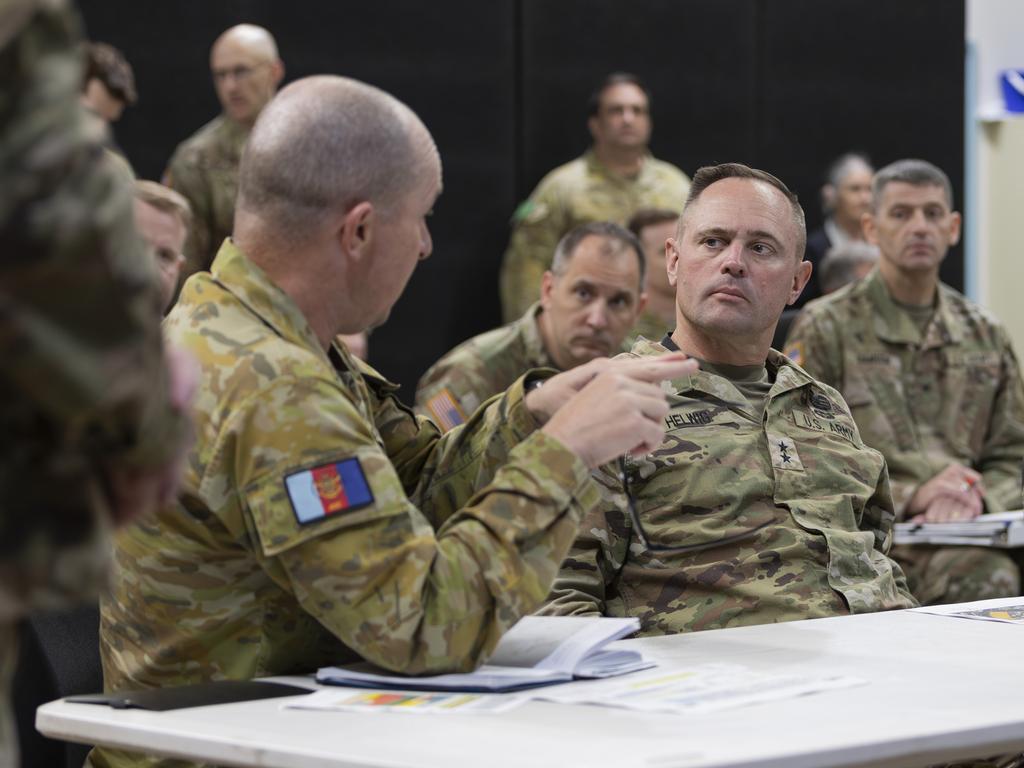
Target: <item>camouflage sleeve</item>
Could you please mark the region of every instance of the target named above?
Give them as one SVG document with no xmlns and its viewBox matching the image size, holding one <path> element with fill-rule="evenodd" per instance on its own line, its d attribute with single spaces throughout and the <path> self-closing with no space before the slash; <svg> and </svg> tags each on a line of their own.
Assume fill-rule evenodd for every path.
<svg viewBox="0 0 1024 768">
<path fill-rule="evenodd" d="M 204 269 L 212 261 L 213 219 L 213 206 L 210 187 L 200 167 L 189 155 L 189 151 L 179 146 L 172 157 L 162 180 L 165 185 L 179 192 L 188 200 L 192 213 L 192 221 L 185 245 L 186 264 L 182 272 L 182 281 L 188 276 Z"/>
<path fill-rule="evenodd" d="M 843 387 L 843 352 L 841 344 L 842 334 L 831 315 L 805 308 L 795 319 L 787 337 L 784 354 L 803 368 L 814 378 L 838 389 Z"/>
<path fill-rule="evenodd" d="M 513 231 L 502 264 L 500 276 L 500 292 L 502 307 L 503 323 L 507 324 L 521 317 L 539 297 L 542 274 L 549 268 L 558 241 L 566 232 L 568 225 L 564 205 L 555 187 L 542 181 L 531 197 L 518 208 L 513 217 Z"/>
<path fill-rule="evenodd" d="M 522 406 L 501 398 L 471 426 L 439 439 L 433 426 L 388 402 L 377 409 L 386 421 L 378 426 L 384 445 L 346 391 L 336 381 L 282 376 L 239 408 L 221 440 L 223 461 L 236 466 L 211 469 L 203 483 L 217 484 L 224 471 L 232 471 L 242 499 L 247 530 L 269 575 L 295 596 L 305 610 L 362 657 L 389 669 L 411 673 L 473 668 L 492 651 L 499 637 L 521 616 L 534 610 L 543 600 L 576 533 L 578 520 L 596 500 L 596 491 L 582 462 L 557 442 L 538 430 L 512 448 L 516 435 L 498 422 L 523 420 Z M 338 499 L 339 511 L 326 515 L 318 499 Z M 423 474 L 411 497 L 407 491 L 416 472 Z M 249 446 L 274 446 L 274 452 L 250 450 Z M 430 520 L 447 520 L 437 529 Z M 416 503 L 435 511 L 426 515 Z"/>
<path fill-rule="evenodd" d="M 981 454 L 976 467 L 982 474 L 987 492 L 985 500 L 986 510 L 992 512 L 1018 508 L 1022 500 L 1022 471 L 1024 467 L 1024 392 L 1018 363 L 1011 344 L 1004 331 L 1000 328 L 999 337 L 1002 350 L 1001 361 L 1001 383 L 995 397 Z"/>
<path fill-rule="evenodd" d="M 598 506 L 584 518 L 580 525 L 580 532 L 562 565 L 551 592 L 539 613 L 545 615 L 604 615 L 606 611 L 606 590 L 621 569 L 627 554 L 632 533 L 628 516 L 625 512 L 627 501 L 615 473 L 608 467 L 593 472 L 602 496 Z"/>
<path fill-rule="evenodd" d="M 0 57 L 0 248 L 5 255 L 0 266 L 0 354 L 5 362 L 0 380 L 7 414 L 14 398 L 28 399 L 63 442 L 71 441 L 91 455 L 143 466 L 162 465 L 176 450 L 182 417 L 169 407 L 159 324 L 159 296 L 132 222 L 131 192 L 102 148 L 98 124 L 87 120 L 77 101 L 81 72 L 77 50 L 78 24 L 63 3 L 42 3 L 27 27 Z"/>
</svg>

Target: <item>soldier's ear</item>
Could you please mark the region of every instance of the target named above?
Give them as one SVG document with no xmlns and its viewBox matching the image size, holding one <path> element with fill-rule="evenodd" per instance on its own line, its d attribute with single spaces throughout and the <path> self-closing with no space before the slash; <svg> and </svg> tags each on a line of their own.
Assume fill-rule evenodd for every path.
<svg viewBox="0 0 1024 768">
<path fill-rule="evenodd" d="M 679 254 L 675 238 L 670 238 L 666 240 L 665 249 L 665 255 L 666 271 L 668 279 L 670 285 L 676 286 Z"/>
<path fill-rule="evenodd" d="M 370 257 L 377 234 L 376 229 L 379 223 L 372 203 L 364 201 L 353 206 L 343 215 L 337 233 L 340 249 L 346 258 L 359 261 L 365 260 Z"/>
<path fill-rule="evenodd" d="M 794 278 L 790 296 L 786 306 L 791 306 L 797 299 L 806 285 L 812 273 L 813 267 L 812 262 L 803 259 L 798 265 Z"/>
<path fill-rule="evenodd" d="M 543 308 L 548 308 L 550 304 L 555 282 L 555 275 L 549 270 L 544 272 L 541 283 L 540 292 L 540 302 Z"/>
<path fill-rule="evenodd" d="M 875 220 L 874 216 L 872 212 L 867 212 L 861 215 L 861 226 L 866 240 L 873 245 L 877 246 L 878 244 L 876 233 Z"/>
<path fill-rule="evenodd" d="M 954 211 L 950 215 L 950 247 L 954 246 L 958 243 L 960 239 L 962 218 L 959 212 Z"/>
</svg>

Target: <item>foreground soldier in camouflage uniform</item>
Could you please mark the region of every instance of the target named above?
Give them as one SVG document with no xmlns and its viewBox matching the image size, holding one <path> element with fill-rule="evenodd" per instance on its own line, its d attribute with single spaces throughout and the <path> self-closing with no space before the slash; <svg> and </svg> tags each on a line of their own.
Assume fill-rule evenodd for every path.
<svg viewBox="0 0 1024 768">
<path fill-rule="evenodd" d="M 168 334 L 195 352 L 203 371 L 196 412 L 198 443 L 189 461 L 180 504 L 129 528 L 118 538 L 112 595 L 101 604 L 101 646 L 107 688 L 149 687 L 314 670 L 320 665 L 361 658 L 410 674 L 472 668 L 490 653 L 503 632 L 542 601 L 597 491 L 587 469 L 634 447 L 660 443 L 667 405 L 658 381 L 696 368 L 678 355 L 645 366 L 597 361 L 552 378 L 526 395 L 524 377 L 464 426 L 441 438 L 431 421 L 417 418 L 395 398 L 396 387 L 350 355 L 333 339 L 383 322 L 415 267 L 432 249 L 425 219 L 441 188 L 440 162 L 429 132 L 409 109 L 383 92 L 344 78 L 315 77 L 290 85 L 263 111 L 243 156 L 234 238 L 223 245 L 210 273 L 192 276 L 166 322 Z M 93 756 L 96 765 L 137 765 L 144 759 L 107 751 Z"/>
<path fill-rule="evenodd" d="M 284 75 L 284 69 L 274 39 L 266 29 L 250 24 L 241 24 L 226 30 L 212 46 L 210 64 L 214 84 L 223 112 L 176 148 L 162 182 L 188 199 L 193 215 L 193 221 L 186 247 L 187 264 L 184 275 L 209 268 L 223 240 L 231 234 L 238 183 L 238 167 L 244 145 L 259 113 L 273 96 Z"/>
<path fill-rule="evenodd" d="M 82 74 L 77 19 L 63 2 L 0 0 L 0 254 L 0 354 L 4 360 L 0 377 L 0 669 L 0 767 L 18 765 L 7 690 L 16 657 L 16 622 L 31 610 L 62 608 L 95 595 L 105 578 L 111 525 L 163 502 L 173 491 L 172 460 L 178 451 L 184 423 L 180 408 L 172 407 L 169 392 L 172 387 L 163 364 L 155 277 L 132 230 L 131 193 L 102 149 L 105 132 L 77 103 Z"/>
<path fill-rule="evenodd" d="M 595 143 L 583 156 L 549 172 L 513 216 L 513 232 L 501 266 L 500 289 L 504 322 L 509 323 L 520 317 L 536 299 L 536 289 L 560 238 L 575 227 L 590 221 L 611 221 L 623 225 L 636 210 L 643 207 L 679 208 L 687 193 L 690 181 L 683 172 L 669 163 L 655 159 L 648 150 L 651 128 L 648 92 L 634 75 L 618 73 L 609 76 L 591 98 L 588 126 Z"/>
<path fill-rule="evenodd" d="M 892 164 L 875 174 L 873 210 L 864 217 L 866 235 L 882 250 L 879 267 L 861 282 L 808 305 L 790 333 L 787 353 L 810 372 L 841 390 L 866 442 L 882 452 L 888 463 L 898 519 L 939 522 L 973 518 L 984 511 L 999 511 L 1019 507 L 1021 466 L 1024 457 L 1024 394 L 1017 362 L 1005 330 L 990 314 L 938 280 L 939 267 L 948 250 L 959 238 L 960 216 L 952 210 L 952 189 L 944 172 L 924 161 L 905 160 Z M 913 593 L 923 603 L 946 603 L 1017 595 L 1021 591 L 1019 570 L 1007 554 L 986 548 L 899 546 L 891 553 L 903 566 Z"/>
<path fill-rule="evenodd" d="M 676 330 L 661 342 L 638 341 L 631 355 L 640 358 L 678 348 L 702 360 L 700 372 L 672 380 L 666 440 L 650 454 L 625 459 L 625 481 L 607 467 L 595 473 L 602 490 L 602 504 L 580 524 L 582 532 L 563 565 L 545 613 L 638 616 L 644 635 L 660 634 L 828 616 L 914 606 L 899 567 L 885 555 L 890 545 L 893 511 L 883 456 L 864 444 L 841 396 L 768 348 L 782 307 L 793 302 L 808 278 L 811 265 L 801 260 L 804 246 L 803 213 L 794 196 L 774 177 L 741 165 L 729 164 L 698 170 L 675 238 L 666 245 L 668 274 L 678 290 Z M 649 545 L 627 515 L 631 495 Z M 704 547 L 696 552 L 658 551 L 665 548 Z"/>
<path fill-rule="evenodd" d="M 479 335 L 457 346 L 431 367 L 419 382 L 416 397 L 417 408 L 445 431 L 464 422 L 484 400 L 506 389 L 528 369 L 547 367 L 563 371 L 622 350 L 623 341 L 644 305 L 643 283 L 645 276 L 645 263 L 639 242 L 626 230 L 609 222 L 595 222 L 579 226 L 560 240 L 550 270 L 545 272 L 540 285 L 540 299 L 517 322 Z"/>
</svg>

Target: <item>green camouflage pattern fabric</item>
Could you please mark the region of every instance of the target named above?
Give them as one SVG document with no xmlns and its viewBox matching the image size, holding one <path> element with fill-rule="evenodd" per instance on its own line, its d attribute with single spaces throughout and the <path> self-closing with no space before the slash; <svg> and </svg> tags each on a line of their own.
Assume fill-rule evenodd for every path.
<svg viewBox="0 0 1024 768">
<path fill-rule="evenodd" d="M 802 364 L 808 372 L 841 390 L 866 442 L 881 451 L 887 460 L 898 520 L 905 519 L 906 506 L 919 486 L 955 461 L 981 472 L 986 490 L 986 512 L 1016 508 L 1021 502 L 1021 470 L 1024 459 L 1024 393 L 1018 363 L 1004 328 L 987 312 L 945 284 L 939 284 L 936 310 L 923 335 L 908 314 L 892 301 L 878 268 L 863 280 L 808 304 L 792 326 L 785 353 Z M 1007 554 L 984 548 L 899 547 L 893 549 L 893 557 L 901 562 L 916 596 L 924 603 L 951 602 L 1017 595 L 1020 589 L 1019 570 Z"/>
<path fill-rule="evenodd" d="M 190 350 L 200 362 L 202 377 L 195 408 L 197 442 L 188 462 L 179 504 L 117 534 L 113 586 L 101 603 L 101 648 L 107 689 L 163 686 L 301 672 L 362 658 L 391 670 L 415 673 L 470 670 L 487 657 L 508 627 L 541 604 L 577 531 L 579 519 L 596 504 L 599 494 L 583 462 L 538 429 L 523 401 L 522 379 L 463 426 L 442 437 L 431 421 L 416 416 L 396 399 L 395 387 L 336 344 L 326 354 L 297 306 L 228 240 L 211 270 L 191 277 L 165 323 L 168 338 Z M 357 460 L 373 496 L 370 504 L 300 524 L 284 480 L 295 472 L 349 459 Z M 93 757 L 94 765 L 149 765 L 141 758 L 108 752 Z"/>
<path fill-rule="evenodd" d="M 103 582 L 109 553 L 109 505 L 104 467 L 148 467 L 163 464 L 174 449 L 183 423 L 167 404 L 155 276 L 133 231 L 130 191 L 102 150 L 105 135 L 80 107 L 81 62 L 76 48 L 81 38 L 78 17 L 61 1 L 0 0 L 0 254 L 0 353 L 3 359 L 0 387 L 0 658 L 0 765 L 17 765 L 8 694 L 15 652 L 15 622 L 32 609 L 60 608 L 94 595 Z"/>
<path fill-rule="evenodd" d="M 504 322 L 509 323 L 520 317 L 537 298 L 543 274 L 549 267 L 557 244 L 561 237 L 577 226 L 593 221 L 610 221 L 623 225 L 638 209 L 649 207 L 682 210 L 690 185 L 690 179 L 675 166 L 648 155 L 637 178 L 628 178 L 616 175 L 599 163 L 591 150 L 581 157 L 557 168 L 547 174 L 513 216 L 513 231 L 501 266 L 500 291 Z"/>
<path fill-rule="evenodd" d="M 626 349 L 632 349 L 635 343 L 642 338 L 652 341 L 659 341 L 674 330 L 675 319 L 667 321 L 660 316 L 645 309 L 640 315 L 625 343 Z"/>
<path fill-rule="evenodd" d="M 465 341 L 440 358 L 419 381 L 415 398 L 417 412 L 431 419 L 445 431 L 463 422 L 487 399 L 504 391 L 528 370 L 539 368 L 558 368 L 545 350 L 537 322 L 542 307 L 536 303 L 514 323 L 484 333 Z M 456 409 L 450 408 L 453 401 Z"/>
<path fill-rule="evenodd" d="M 192 136 L 177 147 L 164 174 L 163 183 L 182 194 L 190 203 L 193 217 L 185 247 L 186 264 L 183 269 L 183 278 L 200 270 L 208 270 L 224 239 L 231 235 L 238 187 L 238 172 L 241 155 L 249 134 L 249 129 L 221 114 L 200 129 Z"/>
<path fill-rule="evenodd" d="M 742 533 L 766 522 L 769 526 L 741 541 L 683 554 L 650 553 L 638 540 L 627 513 L 627 500 L 617 470 L 607 466 L 594 472 L 602 491 L 602 504 L 581 522 L 581 532 L 561 570 L 543 614 L 633 616 L 641 619 L 641 635 L 654 635 L 913 607 L 900 567 L 887 557 L 894 517 L 883 456 L 865 445 L 840 395 L 772 350 L 766 364 L 773 380 L 763 420 L 756 419 L 742 394 L 725 378 L 702 371 L 671 382 L 665 441 L 652 454 L 627 459 L 626 468 L 638 514 L 653 545 L 672 547 L 708 543 Z M 665 353 L 663 345 L 641 340 L 630 354 L 637 356 Z"/>
</svg>

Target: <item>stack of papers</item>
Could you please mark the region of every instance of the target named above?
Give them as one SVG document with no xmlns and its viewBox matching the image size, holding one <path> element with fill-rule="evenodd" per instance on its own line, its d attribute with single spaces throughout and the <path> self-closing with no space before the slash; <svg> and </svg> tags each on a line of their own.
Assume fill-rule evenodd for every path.
<svg viewBox="0 0 1024 768">
<path fill-rule="evenodd" d="M 982 515 L 970 521 L 945 523 L 897 523 L 894 527 L 894 544 L 966 545 L 1005 548 L 1024 547 L 1024 511 L 1017 511 Z"/>
<path fill-rule="evenodd" d="M 654 666 L 653 662 L 645 661 L 638 651 L 603 649 L 608 643 L 631 634 L 641 628 L 637 618 L 576 617 L 548 617 L 528 616 L 520 620 L 499 642 L 489 662 L 474 672 L 417 677 L 393 674 L 366 664 L 320 669 L 317 674 L 318 683 L 365 688 L 378 688 L 411 691 L 447 691 L 480 692 L 512 691 L 580 679 L 601 678 L 620 675 Z"/>
</svg>

